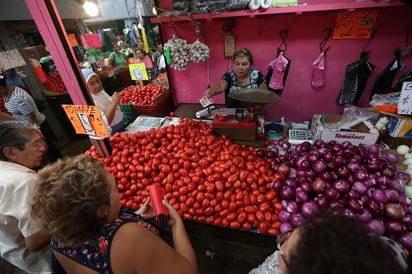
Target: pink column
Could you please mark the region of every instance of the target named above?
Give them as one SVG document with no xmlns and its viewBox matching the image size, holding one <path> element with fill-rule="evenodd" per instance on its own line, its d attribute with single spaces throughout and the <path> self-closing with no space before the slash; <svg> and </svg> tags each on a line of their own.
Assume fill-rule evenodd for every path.
<svg viewBox="0 0 412 274">
<path fill-rule="evenodd" d="M 47 47 L 52 56 L 61 77 L 74 104 L 79 105 L 93 105 L 94 103 L 90 97 L 72 48 L 68 40 L 66 32 L 57 9 L 53 0 L 24 0 Z M 104 155 L 109 155 L 109 149 L 110 147 L 107 140 L 103 141 L 98 141 L 99 145 L 102 150 Z"/>
</svg>

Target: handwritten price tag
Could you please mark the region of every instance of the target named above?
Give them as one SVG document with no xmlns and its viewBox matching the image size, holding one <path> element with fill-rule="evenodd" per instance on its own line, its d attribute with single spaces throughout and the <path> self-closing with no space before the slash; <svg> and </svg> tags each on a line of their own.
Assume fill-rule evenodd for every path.
<svg viewBox="0 0 412 274">
<path fill-rule="evenodd" d="M 379 9 L 360 9 L 362 10 L 348 11 L 343 11 L 338 14 L 337 20 L 333 35 L 333 39 L 349 39 L 370 38 L 371 33 L 376 23 L 379 12 Z"/>
<path fill-rule="evenodd" d="M 411 115 L 412 113 L 412 82 L 404 82 L 402 88 L 401 93 L 398 104 L 398 114 L 405 115 Z"/>
</svg>

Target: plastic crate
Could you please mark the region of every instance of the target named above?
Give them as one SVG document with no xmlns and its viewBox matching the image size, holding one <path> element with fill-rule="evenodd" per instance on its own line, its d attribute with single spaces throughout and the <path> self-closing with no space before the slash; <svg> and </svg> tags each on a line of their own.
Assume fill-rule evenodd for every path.
<svg viewBox="0 0 412 274">
<path fill-rule="evenodd" d="M 137 116 L 135 110 L 134 105 L 130 104 L 119 104 L 118 106 L 120 107 L 121 111 L 123 114 L 123 120 L 125 124 L 127 124 L 133 121 L 136 117 Z"/>
<path fill-rule="evenodd" d="M 166 115 L 170 112 L 172 105 L 170 90 L 168 89 L 159 96 L 155 98 L 155 105 L 137 105 L 139 104 L 134 105 L 134 108 L 137 113 L 142 114 L 152 115 L 159 116 L 164 116 Z"/>
</svg>

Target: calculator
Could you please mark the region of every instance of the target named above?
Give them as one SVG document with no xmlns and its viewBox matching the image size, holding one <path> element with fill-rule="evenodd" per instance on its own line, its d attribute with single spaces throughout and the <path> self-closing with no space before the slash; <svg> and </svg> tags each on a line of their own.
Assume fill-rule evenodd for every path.
<svg viewBox="0 0 412 274">
<path fill-rule="evenodd" d="M 309 138 L 307 130 L 302 130 L 292 129 L 288 131 L 288 142 L 293 145 L 295 145 L 300 144 L 304 142 L 308 142 L 312 143 L 313 141 Z"/>
</svg>

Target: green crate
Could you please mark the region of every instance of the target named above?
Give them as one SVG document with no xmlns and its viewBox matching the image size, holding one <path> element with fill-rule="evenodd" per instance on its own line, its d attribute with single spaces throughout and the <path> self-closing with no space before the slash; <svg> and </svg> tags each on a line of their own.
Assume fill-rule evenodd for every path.
<svg viewBox="0 0 412 274">
<path fill-rule="evenodd" d="M 127 124 L 133 121 L 136 117 L 137 116 L 135 112 L 134 107 L 132 104 L 119 104 L 119 106 L 123 114 L 123 120 L 125 124 Z"/>
</svg>

